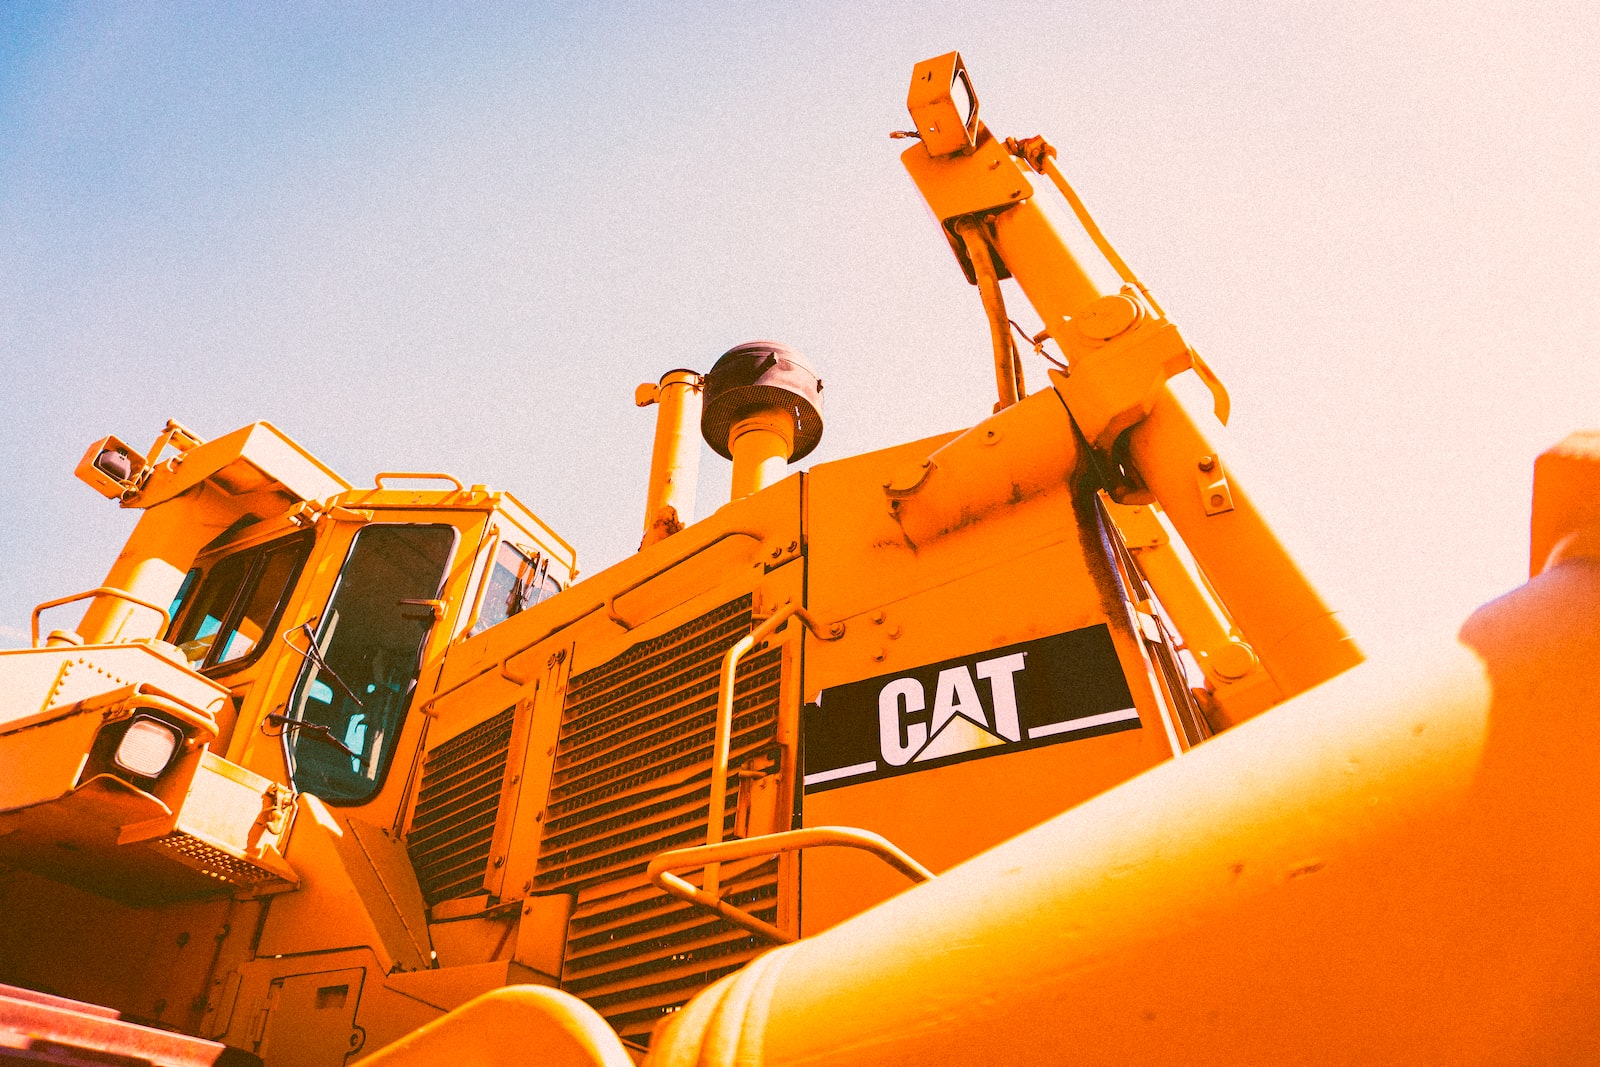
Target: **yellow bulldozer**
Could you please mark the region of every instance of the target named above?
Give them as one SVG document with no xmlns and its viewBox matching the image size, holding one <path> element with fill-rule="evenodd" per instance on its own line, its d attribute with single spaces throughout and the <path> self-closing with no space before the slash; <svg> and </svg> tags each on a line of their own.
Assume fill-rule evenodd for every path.
<svg viewBox="0 0 1600 1067">
<path fill-rule="evenodd" d="M 949 52 L 913 70 L 902 160 L 989 318 L 997 402 L 976 426 L 790 472 L 823 435 L 824 385 L 803 355 L 774 340 L 738 344 L 707 370 L 673 368 L 635 393 L 657 422 L 638 553 L 580 582 L 574 549 L 512 494 L 435 472 L 393 471 L 354 487 L 268 422 L 208 440 L 172 421 L 143 452 L 112 435 L 90 445 L 77 477 L 141 517 L 101 586 L 36 607 L 32 646 L 0 655 L 0 1063 L 307 1066 L 428 1064 L 1587 1063 L 1600 1056 L 1599 795 L 1588 778 L 1600 753 L 1600 437 L 1575 435 L 1537 461 L 1529 581 L 1406 663 L 1367 662 L 1254 505 L 1224 436 L 1228 393 L 1095 225 L 1043 139 L 991 133 L 960 55 Z M 732 465 L 730 499 L 707 517 L 692 517 L 700 438 Z M 1044 326 L 1031 334 L 1012 319 L 1000 282 L 1011 278 Z M 1191 411 L 1171 387 L 1179 375 L 1200 379 L 1211 410 Z M 1021 356 L 1031 351 L 1054 365 L 1030 393 Z M 85 602 L 75 628 L 46 628 L 44 614 Z M 1123 282 L 1103 292 L 1082 265 L 1097 257 Z"/>
</svg>

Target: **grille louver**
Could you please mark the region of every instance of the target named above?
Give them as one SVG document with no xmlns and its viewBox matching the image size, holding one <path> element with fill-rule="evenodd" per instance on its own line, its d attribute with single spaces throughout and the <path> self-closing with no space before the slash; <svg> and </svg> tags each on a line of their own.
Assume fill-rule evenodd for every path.
<svg viewBox="0 0 1600 1067">
<path fill-rule="evenodd" d="M 513 724 L 513 709 L 508 709 L 430 750 L 425 759 L 417 802 L 407 840 L 412 861 L 428 905 L 483 890 L 505 776 Z"/>
<path fill-rule="evenodd" d="M 625 1038 L 646 1045 L 655 1024 L 713 981 L 742 967 L 772 943 L 664 893 L 637 876 L 619 893 L 609 886 L 604 897 L 582 892 L 570 921 L 562 987 L 590 1003 Z M 777 859 L 723 867 L 723 898 L 768 922 L 776 922 L 779 887 Z"/>
<path fill-rule="evenodd" d="M 591 1002 L 626 1038 L 644 1040 L 657 1019 L 674 1011 L 709 982 L 736 969 L 771 945 L 743 930 L 659 892 L 643 875 L 649 860 L 659 852 L 705 842 L 710 766 L 722 656 L 753 624 L 748 594 L 654 639 L 635 645 L 605 664 L 573 677 L 568 684 L 536 877 L 540 889 L 578 891 L 578 900 L 569 928 L 563 987 Z M 777 747 L 782 650 L 775 647 L 745 656 L 736 679 L 730 767 Z M 771 922 L 777 913 L 778 861 L 726 865 L 723 879 L 728 897 Z M 728 791 L 724 834 L 732 835 L 737 805 L 737 782 Z"/>
</svg>

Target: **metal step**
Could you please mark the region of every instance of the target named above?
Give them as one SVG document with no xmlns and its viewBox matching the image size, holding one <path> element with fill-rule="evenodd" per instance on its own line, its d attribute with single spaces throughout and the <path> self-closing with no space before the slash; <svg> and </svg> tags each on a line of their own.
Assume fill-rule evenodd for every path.
<svg viewBox="0 0 1600 1067">
<path fill-rule="evenodd" d="M 21 988 L 0 984 L 0 1065 L 48 1064 L 60 1067 L 261 1067 L 261 1059 L 253 1054 L 215 1042 L 125 1021 L 115 1010 Z"/>
</svg>

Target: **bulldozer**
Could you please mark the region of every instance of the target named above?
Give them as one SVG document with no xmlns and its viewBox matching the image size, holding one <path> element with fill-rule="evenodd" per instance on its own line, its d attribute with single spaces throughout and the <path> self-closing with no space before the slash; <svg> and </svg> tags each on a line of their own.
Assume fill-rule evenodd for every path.
<svg viewBox="0 0 1600 1067">
<path fill-rule="evenodd" d="M 1256 505 L 1233 463 L 1228 392 L 1101 232 L 1041 137 L 999 137 L 982 122 L 972 78 L 954 51 L 915 65 L 901 159 L 989 322 L 997 400 L 976 426 L 790 472 L 823 437 L 824 385 L 805 356 L 777 340 L 739 343 L 704 371 L 675 367 L 634 392 L 656 421 L 638 553 L 580 581 L 575 549 L 513 494 L 437 472 L 392 470 L 356 487 L 268 422 L 207 440 L 173 420 L 143 452 L 114 435 L 89 446 L 76 476 L 140 518 L 100 586 L 37 606 L 30 647 L 0 653 L 0 1061 L 73 1064 L 702 1064 L 1318 1062 L 1578 1063 L 1600 1053 L 1600 925 L 1590 918 L 1600 806 L 1586 776 L 1600 743 L 1600 696 L 1587 675 L 1600 646 L 1600 436 L 1575 434 L 1537 460 L 1528 585 L 1484 607 L 1417 659 L 1368 662 Z M 729 501 L 693 517 L 700 440 L 732 465 Z M 1043 327 L 1027 331 L 1005 305 L 1010 278 Z M 74 628 L 45 629 L 44 613 L 84 603 Z M 1211 410 L 1194 410 L 1173 385 L 1197 380 Z M 1049 361 L 1043 385 L 1028 391 L 1025 353 Z M 1122 280 L 1113 292 L 1091 280 L 1093 258 Z"/>
</svg>

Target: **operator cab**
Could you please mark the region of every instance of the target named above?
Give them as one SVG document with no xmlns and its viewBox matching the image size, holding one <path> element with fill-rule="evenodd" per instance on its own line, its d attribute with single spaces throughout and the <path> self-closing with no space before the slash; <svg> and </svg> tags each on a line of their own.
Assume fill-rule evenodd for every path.
<svg viewBox="0 0 1600 1067">
<path fill-rule="evenodd" d="M 424 664 L 441 657 L 451 641 L 482 632 L 562 590 L 574 573 L 573 551 L 510 495 L 463 487 L 449 489 L 377 488 L 351 491 L 273 519 L 235 525 L 202 551 L 181 582 L 164 638 L 181 652 L 192 669 L 229 688 L 234 698 L 214 750 L 271 778 L 287 774 L 295 789 L 338 805 L 364 805 L 380 792 L 394 761 Z M 258 734 L 282 739 L 275 746 L 258 743 Z"/>
</svg>

